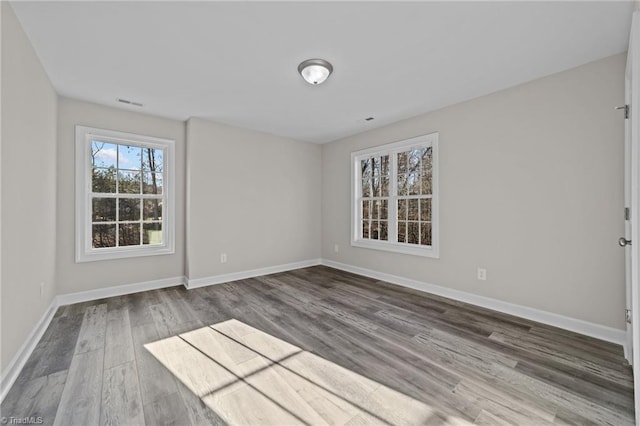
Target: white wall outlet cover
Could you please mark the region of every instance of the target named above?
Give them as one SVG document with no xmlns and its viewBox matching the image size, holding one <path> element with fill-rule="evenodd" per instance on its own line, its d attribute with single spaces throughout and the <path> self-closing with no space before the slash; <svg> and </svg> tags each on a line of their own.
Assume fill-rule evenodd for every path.
<svg viewBox="0 0 640 426">
<path fill-rule="evenodd" d="M 477 271 L 477 279 L 479 280 L 483 280 L 483 281 L 487 279 L 487 270 L 483 268 L 478 268 Z"/>
</svg>

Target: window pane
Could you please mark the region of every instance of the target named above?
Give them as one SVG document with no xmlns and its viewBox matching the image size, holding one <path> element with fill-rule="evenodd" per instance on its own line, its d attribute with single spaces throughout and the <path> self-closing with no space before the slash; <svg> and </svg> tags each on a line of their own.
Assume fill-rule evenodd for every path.
<svg viewBox="0 0 640 426">
<path fill-rule="evenodd" d="M 370 159 L 366 159 L 361 161 L 361 175 L 363 180 L 367 180 L 368 179 L 372 176 L 371 169 L 371 164 Z"/>
<path fill-rule="evenodd" d="M 431 223 L 429 222 L 424 222 L 422 223 L 421 224 L 421 240 L 420 244 L 425 245 L 432 245 L 432 232 Z"/>
<path fill-rule="evenodd" d="M 106 169 L 104 168 L 93 168 L 92 175 L 92 191 L 98 193 L 116 193 L 116 172 L 115 168 Z"/>
<path fill-rule="evenodd" d="M 381 204 L 380 209 L 380 213 L 379 218 L 384 220 L 388 219 L 388 200 L 381 200 L 380 202 Z"/>
<path fill-rule="evenodd" d="M 422 190 L 422 194 L 429 195 L 433 194 L 432 193 L 432 183 L 431 176 L 429 175 L 423 175 L 421 176 Z"/>
<path fill-rule="evenodd" d="M 377 176 L 373 178 L 373 183 L 372 187 L 373 189 L 372 196 L 375 197 L 380 197 L 381 195 L 381 178 Z"/>
<path fill-rule="evenodd" d="M 388 240 L 388 222 L 386 221 L 380 221 L 380 238 L 378 239 L 386 241 Z"/>
<path fill-rule="evenodd" d="M 118 145 L 118 169 L 136 170 L 140 170 L 141 166 L 141 158 L 142 149 L 139 147 L 123 145 Z"/>
<path fill-rule="evenodd" d="M 398 224 L 398 242 L 402 243 L 406 242 L 406 230 L 407 222 L 405 221 L 399 221 Z"/>
<path fill-rule="evenodd" d="M 121 246 L 140 245 L 140 224 L 119 224 L 119 245 Z"/>
<path fill-rule="evenodd" d="M 431 199 L 421 199 L 420 202 L 420 220 L 423 221 L 431 221 Z"/>
<path fill-rule="evenodd" d="M 371 229 L 370 233 L 371 235 L 371 239 L 379 239 L 379 221 L 372 221 L 371 224 Z"/>
<path fill-rule="evenodd" d="M 111 222 L 116 220 L 116 198 L 93 198 L 92 203 L 92 221 L 97 222 Z"/>
<path fill-rule="evenodd" d="M 398 220 L 406 220 L 407 216 L 407 200 L 398 200 Z"/>
<path fill-rule="evenodd" d="M 418 220 L 419 216 L 418 215 L 418 210 L 419 200 L 417 199 L 409 199 L 408 202 L 408 219 L 411 220 Z"/>
<path fill-rule="evenodd" d="M 422 183 L 422 194 L 432 194 L 432 148 L 430 147 L 423 150 L 422 161 L 421 177 Z"/>
<path fill-rule="evenodd" d="M 379 219 L 380 201 L 378 200 L 374 200 L 373 202 L 372 215 L 372 219 Z"/>
<path fill-rule="evenodd" d="M 362 218 L 366 219 L 370 218 L 370 209 L 371 201 L 369 200 L 364 200 L 362 203 Z"/>
<path fill-rule="evenodd" d="M 162 223 L 145 223 L 143 226 L 143 244 L 162 244 Z"/>
<path fill-rule="evenodd" d="M 397 194 L 402 196 L 403 195 L 407 195 L 408 191 L 407 175 L 405 174 L 399 174 L 397 177 Z"/>
<path fill-rule="evenodd" d="M 111 247 L 115 247 L 116 243 L 116 224 L 112 225 L 92 225 L 92 247 L 95 248 Z"/>
<path fill-rule="evenodd" d="M 421 171 L 423 174 L 426 173 L 430 173 L 430 172 L 432 168 L 432 160 L 433 158 L 432 153 L 432 149 L 431 147 L 427 147 L 422 150 L 421 167 Z"/>
<path fill-rule="evenodd" d="M 417 222 L 408 222 L 407 231 L 407 243 L 412 244 L 418 244 L 419 242 L 419 223 Z"/>
<path fill-rule="evenodd" d="M 94 139 L 91 146 L 92 166 L 96 167 L 107 168 L 117 168 L 117 145 L 99 141 Z"/>
<path fill-rule="evenodd" d="M 163 188 L 163 177 L 161 173 L 143 173 L 143 194 L 162 194 Z"/>
<path fill-rule="evenodd" d="M 135 199 L 121 198 L 117 201 L 119 201 L 119 221 L 136 221 L 140 220 L 140 199 Z"/>
<path fill-rule="evenodd" d="M 366 220 L 363 220 L 362 223 L 362 238 L 364 239 L 368 239 L 369 237 L 369 233 L 370 221 Z"/>
<path fill-rule="evenodd" d="M 380 157 L 373 157 L 375 158 L 371 158 L 371 166 L 373 174 L 374 177 L 379 178 L 381 175 L 381 170 Z"/>
<path fill-rule="evenodd" d="M 386 155 L 381 157 L 380 162 L 381 160 L 381 176 L 389 176 L 390 172 L 389 168 L 390 164 L 389 155 Z"/>
<path fill-rule="evenodd" d="M 132 193 L 139 194 L 141 186 L 140 183 L 140 176 L 139 172 L 129 171 L 119 171 L 118 176 L 118 193 Z"/>
<path fill-rule="evenodd" d="M 146 148 L 142 148 L 142 162 L 143 170 L 147 171 L 156 172 L 163 172 L 163 149 Z"/>
<path fill-rule="evenodd" d="M 422 152 L 422 150 L 413 150 L 409 152 L 409 170 L 407 170 L 411 173 L 419 173 L 420 169 L 420 163 Z"/>
<path fill-rule="evenodd" d="M 419 195 L 420 193 L 420 177 L 418 173 L 412 173 L 408 175 L 407 184 L 407 191 L 408 195 Z"/>
<path fill-rule="evenodd" d="M 381 196 L 386 197 L 390 196 L 389 195 L 389 178 L 388 176 L 384 176 L 380 179 L 382 179 L 381 184 Z"/>
<path fill-rule="evenodd" d="M 162 200 L 158 199 L 144 199 L 143 202 L 143 218 L 145 221 L 150 220 L 162 220 Z"/>
<path fill-rule="evenodd" d="M 398 175 L 402 174 L 406 174 L 408 170 L 407 167 L 408 160 L 407 156 L 407 152 L 402 152 L 404 153 L 398 153 L 397 157 L 398 165 Z"/>
<path fill-rule="evenodd" d="M 366 198 L 367 197 L 371 197 L 372 192 L 371 187 L 371 180 L 369 179 L 363 179 L 362 184 L 362 197 Z"/>
</svg>

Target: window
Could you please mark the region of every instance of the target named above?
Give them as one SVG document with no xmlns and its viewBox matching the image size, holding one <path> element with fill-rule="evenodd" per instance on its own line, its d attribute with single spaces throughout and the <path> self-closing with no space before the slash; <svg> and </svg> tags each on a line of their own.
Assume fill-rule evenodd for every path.
<svg viewBox="0 0 640 426">
<path fill-rule="evenodd" d="M 438 258 L 438 206 L 437 155 L 438 133 L 433 133 L 390 144 L 352 153 L 352 217 L 351 242 L 353 246 L 384 250 Z"/>
<path fill-rule="evenodd" d="M 174 253 L 174 203 L 173 188 L 174 141 L 170 140 L 80 126 L 76 126 L 76 262 Z"/>
</svg>

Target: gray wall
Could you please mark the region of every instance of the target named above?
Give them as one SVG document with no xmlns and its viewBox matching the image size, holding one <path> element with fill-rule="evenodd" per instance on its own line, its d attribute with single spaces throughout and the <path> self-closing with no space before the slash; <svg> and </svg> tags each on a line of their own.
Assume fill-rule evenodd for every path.
<svg viewBox="0 0 640 426">
<path fill-rule="evenodd" d="M 56 293 L 55 277 L 56 201 L 56 111 L 57 96 L 27 37 L 24 33 L 9 3 L 1 1 L 2 15 L 2 133 L 1 181 L 2 185 L 2 225 L 1 324 L 1 368 L 3 372 L 44 313 Z M 40 296 L 40 283 L 44 283 L 44 294 Z"/>
<path fill-rule="evenodd" d="M 188 203 L 187 269 L 189 278 L 194 279 L 319 258 L 320 254 L 321 222 L 320 214 L 321 204 L 321 147 L 267 134 L 191 118 L 187 123 Z M 220 263 L 220 253 L 227 253 L 228 263 Z"/>
<path fill-rule="evenodd" d="M 58 165 L 57 184 L 58 188 L 57 207 L 57 280 L 59 293 L 63 294 L 154 280 L 184 276 L 184 252 L 185 160 L 185 128 L 182 122 L 70 99 L 60 98 L 58 109 L 58 140 L 57 159 Z M 176 140 L 176 166 L 175 170 L 176 182 L 176 249 L 175 254 L 80 263 L 75 263 L 75 226 L 74 222 L 75 194 L 75 124 L 171 139 Z"/>
<path fill-rule="evenodd" d="M 620 329 L 624 328 L 625 287 L 624 282 L 624 252 L 615 242 L 623 233 L 623 170 L 624 124 L 622 115 L 612 108 L 624 103 L 624 74 L 626 54 L 620 54 L 548 77 L 338 141 L 323 146 L 322 214 L 324 258 L 531 307 Z M 349 239 L 350 191 L 350 152 L 435 131 L 440 132 L 440 260 L 352 247 Z M 476 267 L 488 268 L 488 281 L 476 281 Z M 334 253 L 333 244 L 340 244 L 340 253 Z"/>
</svg>

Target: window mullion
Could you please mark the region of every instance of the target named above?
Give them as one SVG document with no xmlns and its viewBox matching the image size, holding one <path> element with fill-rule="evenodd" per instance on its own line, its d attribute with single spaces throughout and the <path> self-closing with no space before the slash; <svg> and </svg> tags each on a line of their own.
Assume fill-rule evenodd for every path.
<svg viewBox="0 0 640 426">
<path fill-rule="evenodd" d="M 144 210 L 143 212 L 144 207 L 144 203 L 142 198 L 139 199 L 139 203 L 140 217 L 138 223 L 139 223 L 140 245 L 144 245 L 143 242 L 143 225 L 144 219 L 143 221 L 144 215 Z"/>
<path fill-rule="evenodd" d="M 390 242 L 397 242 L 397 233 L 398 229 L 397 218 L 397 156 L 395 152 L 390 152 L 390 180 L 388 214 L 388 232 L 389 236 L 388 237 Z"/>
<path fill-rule="evenodd" d="M 115 226 L 116 224 L 115 243 L 115 247 L 119 247 L 119 238 L 120 220 L 119 216 L 120 206 L 120 197 L 116 197 L 116 219 Z"/>
<path fill-rule="evenodd" d="M 362 224 L 364 219 L 363 215 L 362 206 L 363 201 L 362 190 L 362 184 L 363 180 L 361 168 L 361 158 L 356 158 L 354 167 L 356 171 L 355 184 L 354 192 L 355 194 L 356 205 L 354 206 L 356 214 L 354 226 L 355 226 L 356 238 L 359 239 L 363 237 L 362 230 Z"/>
<path fill-rule="evenodd" d="M 86 151 L 85 160 L 88 165 L 85 169 L 85 177 L 87 190 L 87 194 L 85 197 L 85 219 L 87 222 L 85 225 L 85 230 L 86 234 L 85 239 L 85 244 L 90 247 L 93 245 L 93 197 L 91 193 L 93 189 L 93 167 L 91 153 L 91 142 L 89 137 L 85 135 L 84 141 L 84 145 L 82 145 Z"/>
<path fill-rule="evenodd" d="M 120 219 L 119 217 L 120 205 L 120 152 L 119 145 L 116 145 L 116 196 L 116 221 L 115 225 L 116 230 L 115 235 L 115 243 L 114 247 L 119 247 L 119 241 Z"/>
</svg>

